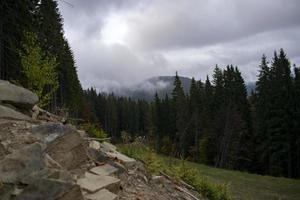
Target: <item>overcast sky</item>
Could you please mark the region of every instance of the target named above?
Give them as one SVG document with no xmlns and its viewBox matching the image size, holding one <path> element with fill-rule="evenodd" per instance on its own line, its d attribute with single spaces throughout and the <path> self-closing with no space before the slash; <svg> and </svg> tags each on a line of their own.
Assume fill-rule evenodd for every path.
<svg viewBox="0 0 300 200">
<path fill-rule="evenodd" d="M 246 81 L 255 81 L 260 59 L 264 52 L 270 60 L 274 51 L 283 48 L 287 53 L 292 63 L 300 64 L 300 0 L 167 0 L 65 0 L 73 5 L 72 6 L 60 0 L 59 5 L 64 21 L 65 34 L 73 50 L 78 69 L 79 77 L 84 88 L 94 86 L 99 90 L 105 91 L 124 86 L 129 87 L 150 77 L 161 75 L 174 75 L 177 70 L 180 75 L 202 79 L 211 73 L 216 63 L 222 68 L 228 64 L 238 65 Z"/>
</svg>

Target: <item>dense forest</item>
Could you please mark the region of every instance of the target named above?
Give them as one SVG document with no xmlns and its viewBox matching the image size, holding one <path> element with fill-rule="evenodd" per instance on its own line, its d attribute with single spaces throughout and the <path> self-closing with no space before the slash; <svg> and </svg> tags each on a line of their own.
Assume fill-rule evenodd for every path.
<svg viewBox="0 0 300 200">
<path fill-rule="evenodd" d="M 0 5 L 1 12 L 0 25 L 0 79 L 8 80 L 31 89 L 40 94 L 40 97 L 48 96 L 43 106 L 54 112 L 63 109 L 68 109 L 71 114 L 75 115 L 79 115 L 82 93 L 82 89 L 77 74 L 72 51 L 64 35 L 62 18 L 59 12 L 57 2 L 53 0 L 24 0 L 20 1 L 10 0 L 1 0 Z"/>
<path fill-rule="evenodd" d="M 137 136 L 145 136 L 149 145 L 153 146 L 157 152 L 202 163 L 216 167 L 246 171 L 277 176 L 300 177 L 300 138 L 299 134 L 300 120 L 299 98 L 300 94 L 300 72 L 298 67 L 292 67 L 284 51 L 281 49 L 278 56 L 276 51 L 272 60 L 268 63 L 267 58 L 263 55 L 259 68 L 259 73 L 256 88 L 251 95 L 247 95 L 245 83 L 238 68 L 231 65 L 223 69 L 216 66 L 213 72 L 211 81 L 208 76 L 204 82 L 193 79 L 189 92 L 185 94 L 177 72 L 175 77 L 174 86 L 171 96 L 166 95 L 164 99 L 155 95 L 152 104 L 142 100 L 136 101 L 123 97 L 117 97 L 112 94 L 97 93 L 94 88 L 89 89 L 84 92 L 84 119 L 91 122 L 100 123 L 103 129 L 112 135 L 113 140 L 117 141 L 121 140 L 121 135 L 125 130 L 133 138 Z"/>
<path fill-rule="evenodd" d="M 204 81 L 192 79 L 189 93 L 184 91 L 177 72 L 175 77 L 174 88 L 170 96 L 166 94 L 164 98 L 155 95 L 151 103 L 144 100 L 134 100 L 124 97 L 118 97 L 113 94 L 98 93 L 94 87 L 83 91 L 78 78 L 73 55 L 67 40 L 64 36 L 63 21 L 58 9 L 57 1 L 51 0 L 25 0 L 21 1 L 7 0 L 2 0 L 0 4 L 0 79 L 8 80 L 16 84 L 22 85 L 36 92 L 43 101 L 41 106 L 53 112 L 67 110 L 73 116 L 79 117 L 91 123 L 95 123 L 109 134 L 115 142 L 121 141 L 122 136 L 127 133 L 133 141 L 138 135 L 146 138 L 147 143 L 160 153 L 217 167 L 231 169 L 247 171 L 255 173 L 300 178 L 300 68 L 291 65 L 283 49 L 269 61 L 263 56 L 259 65 L 259 72 L 255 90 L 248 96 L 244 80 L 238 68 L 231 65 L 224 68 L 215 67 L 211 80 L 207 77 Z"/>
</svg>

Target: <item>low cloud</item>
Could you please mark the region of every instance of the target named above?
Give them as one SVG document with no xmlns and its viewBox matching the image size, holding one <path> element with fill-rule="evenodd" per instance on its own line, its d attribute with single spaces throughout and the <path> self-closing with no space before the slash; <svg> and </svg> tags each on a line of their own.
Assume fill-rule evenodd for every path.
<svg viewBox="0 0 300 200">
<path fill-rule="evenodd" d="M 255 0 L 213 0 L 209 1 L 199 0 L 184 0 L 176 2 L 169 0 L 162 1 L 158 0 L 120 0 L 116 1 L 98 0 L 83 1 L 79 0 L 69 0 L 73 7 L 59 0 L 60 9 L 64 19 L 65 33 L 73 49 L 78 69 L 79 76 L 84 88 L 93 86 L 99 90 L 108 92 L 120 90 L 124 87 L 128 88 L 135 87 L 148 78 L 161 75 L 174 75 L 176 70 L 181 75 L 203 80 L 213 69 L 216 64 L 223 67 L 229 64 L 237 65 L 248 82 L 256 79 L 259 61 L 264 52 L 271 60 L 274 50 L 284 48 L 293 63 L 300 63 L 300 19 L 300 1 L 296 0 L 267 0 L 263 1 Z M 139 86 L 151 88 L 155 86 L 146 83 Z"/>
</svg>

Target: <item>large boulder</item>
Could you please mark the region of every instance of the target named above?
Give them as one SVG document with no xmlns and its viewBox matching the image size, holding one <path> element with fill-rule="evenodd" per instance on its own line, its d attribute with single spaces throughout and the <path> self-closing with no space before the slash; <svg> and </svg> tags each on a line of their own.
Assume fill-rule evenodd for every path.
<svg viewBox="0 0 300 200">
<path fill-rule="evenodd" d="M 12 119 L 23 120 L 29 121 L 32 120 L 29 116 L 23 114 L 11 108 L 1 105 L 0 106 L 0 118 Z M 1 93 L 0 95 L 1 97 Z"/>
<path fill-rule="evenodd" d="M 49 122 L 47 123 L 46 123 L 38 125 L 32 127 L 32 133 L 40 140 L 45 143 L 50 143 L 55 140 L 55 139 L 64 135 L 67 134 L 76 132 L 76 129 L 73 127 L 69 125 L 65 125 L 60 123 L 53 123 Z"/>
<path fill-rule="evenodd" d="M 57 138 L 52 142 L 47 145 L 46 152 L 52 158 L 61 166 L 65 169 L 66 169 L 70 170 L 75 169 L 86 163 L 89 159 L 87 155 L 86 149 L 86 145 L 83 139 L 77 132 L 73 132 L 75 133 L 69 133 Z"/>
<path fill-rule="evenodd" d="M 19 150 L 16 151 L 11 154 L 7 155 L 5 158 L 0 161 L 0 180 L 5 183 L 16 183 L 20 181 L 30 174 L 36 171 L 43 169 L 45 165 L 42 157 L 43 155 L 42 150 L 42 146 L 38 143 L 33 143 L 35 144 L 28 145 Z"/>
<path fill-rule="evenodd" d="M 0 80 L 0 101 L 7 102 L 16 105 L 22 106 L 26 106 L 30 108 L 38 102 L 38 96 L 29 90 L 26 89 L 22 87 L 20 87 L 10 83 L 7 81 Z"/>
<path fill-rule="evenodd" d="M 83 200 L 83 197 L 79 186 L 71 183 L 53 179 L 44 179 L 42 178 L 37 180 L 33 183 L 29 185 L 18 195 L 17 194 L 16 200 L 69 200 Z"/>
</svg>

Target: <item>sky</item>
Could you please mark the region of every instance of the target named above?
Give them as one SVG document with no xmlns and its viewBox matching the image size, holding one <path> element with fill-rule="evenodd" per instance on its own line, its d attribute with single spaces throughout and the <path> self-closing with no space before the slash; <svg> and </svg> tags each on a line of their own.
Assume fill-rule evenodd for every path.
<svg viewBox="0 0 300 200">
<path fill-rule="evenodd" d="M 216 63 L 220 68 L 230 64 L 238 66 L 246 82 L 256 80 L 260 59 L 263 53 L 271 60 L 275 50 L 284 49 L 293 64 L 300 65 L 300 0 L 162 0 L 58 0 L 59 8 L 64 21 L 65 35 L 70 44 L 74 54 L 79 77 L 84 88 L 94 87 L 101 91 L 109 92 L 125 87 L 133 87 L 137 84 L 151 77 L 163 75 L 174 75 L 177 70 L 179 75 L 204 80 L 207 75 L 211 75 Z"/>
</svg>

